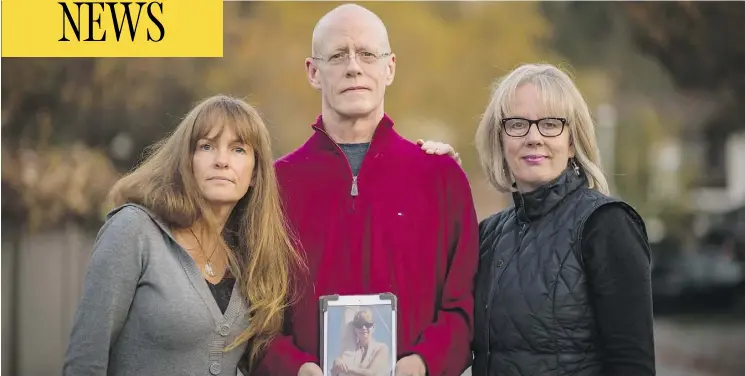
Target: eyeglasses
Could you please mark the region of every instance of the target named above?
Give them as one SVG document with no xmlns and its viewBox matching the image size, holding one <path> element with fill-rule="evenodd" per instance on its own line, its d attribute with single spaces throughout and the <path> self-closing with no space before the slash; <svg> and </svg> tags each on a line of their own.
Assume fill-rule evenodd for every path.
<svg viewBox="0 0 745 376">
<path fill-rule="evenodd" d="M 355 322 L 354 325 L 356 328 L 361 329 L 364 327 L 364 328 L 371 329 L 374 325 L 373 323 L 369 323 Z"/>
<path fill-rule="evenodd" d="M 350 52 L 339 52 L 326 57 L 322 56 L 312 57 L 314 59 L 323 61 L 331 65 L 339 65 L 348 62 L 350 56 Z M 376 62 L 380 59 L 387 56 L 391 55 L 391 52 L 384 53 L 380 54 L 376 54 L 371 52 L 363 51 L 359 51 L 354 54 L 360 63 L 371 64 Z"/>
<path fill-rule="evenodd" d="M 512 137 L 522 137 L 528 134 L 532 125 L 535 124 L 540 134 L 545 137 L 556 137 L 562 134 L 564 128 L 567 122 L 565 118 L 550 117 L 534 120 L 517 117 L 503 118 L 501 122 L 503 128 L 506 134 Z"/>
</svg>

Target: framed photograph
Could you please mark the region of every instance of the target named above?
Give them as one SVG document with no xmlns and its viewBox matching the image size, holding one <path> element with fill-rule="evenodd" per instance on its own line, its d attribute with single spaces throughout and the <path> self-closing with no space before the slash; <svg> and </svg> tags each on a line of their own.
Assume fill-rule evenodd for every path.
<svg viewBox="0 0 745 376">
<path fill-rule="evenodd" d="M 393 376 L 396 362 L 396 296 L 390 293 L 372 295 L 332 295 L 320 297 L 321 343 L 321 367 L 325 376 L 356 376 L 360 375 Z"/>
</svg>

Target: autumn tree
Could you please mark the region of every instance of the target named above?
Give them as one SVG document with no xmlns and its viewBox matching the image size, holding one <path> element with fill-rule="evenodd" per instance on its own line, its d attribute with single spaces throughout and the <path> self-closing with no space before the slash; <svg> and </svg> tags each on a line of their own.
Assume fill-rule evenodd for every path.
<svg viewBox="0 0 745 376">
<path fill-rule="evenodd" d="M 138 162 L 145 147 L 170 132 L 196 100 L 219 92 L 245 98 L 262 112 L 273 137 L 276 157 L 299 146 L 311 133 L 310 124 L 320 110 L 320 96 L 308 84 L 303 60 L 310 55 L 312 29 L 318 19 L 338 4 L 317 2 L 226 2 L 224 9 L 224 58 L 180 59 L 3 59 L 2 71 L 3 164 L 25 170 L 24 157 L 33 154 L 36 168 L 60 169 L 59 159 L 73 169 L 73 161 L 63 156 L 72 153 L 73 144 L 90 150 L 76 154 L 109 160 L 95 168 L 112 168 L 111 172 L 99 175 L 112 177 L 131 168 Z M 386 110 L 396 119 L 398 128 L 406 137 L 435 139 L 451 143 L 462 153 L 465 168 L 476 179 L 481 178 L 472 142 L 478 120 L 487 103 L 490 87 L 494 79 L 523 62 L 560 61 L 542 42 L 551 34 L 551 25 L 541 16 L 536 3 L 472 3 L 381 2 L 364 4 L 381 16 L 388 28 L 393 49 L 398 59 L 396 80 L 386 95 Z M 15 174 L 3 173 L 3 187 L 18 194 L 37 195 L 41 192 L 30 188 Z M 44 212 L 53 195 L 20 200 L 16 213 L 28 211 L 25 205 L 38 205 Z M 67 182 L 62 185 L 86 189 L 96 185 Z M 90 176 L 72 173 L 41 175 L 45 177 Z M 99 201 L 101 193 L 82 195 Z M 69 204 L 77 203 L 71 192 Z M 95 210 L 88 215 L 100 218 Z"/>
<path fill-rule="evenodd" d="M 625 77 L 617 82 L 636 86 L 640 91 L 661 93 L 668 90 L 668 85 L 651 75 L 655 69 L 640 58 L 651 58 L 664 70 L 663 75 L 671 77 L 676 89 L 689 96 L 709 96 L 718 102 L 717 112 L 731 116 L 745 111 L 741 105 L 745 100 L 745 46 L 740 41 L 745 40 L 745 29 L 742 24 L 745 19 L 745 2 L 733 2 L 713 1 L 709 2 L 626 2 L 608 3 L 588 2 L 544 3 L 542 9 L 547 18 L 552 20 L 557 30 L 552 39 L 552 44 L 575 62 L 586 65 L 603 65 L 615 71 L 618 77 Z M 712 118 L 708 125 L 719 130 L 723 127 L 732 130 L 745 128 L 745 121 L 724 121 L 718 118 Z M 633 79 L 633 75 L 640 75 L 639 68 L 643 70 L 644 79 Z M 567 22 L 573 19 L 583 19 L 585 22 Z"/>
<path fill-rule="evenodd" d="M 732 119 L 745 119 L 745 63 L 745 25 L 745 2 L 630 2 L 621 4 L 630 26 L 634 41 L 642 52 L 657 59 L 672 75 L 676 83 L 681 89 L 696 93 L 704 93 L 715 96 L 720 103 L 719 116 L 713 117 L 706 127 L 718 133 L 727 133 L 732 131 L 745 129 L 745 121 Z"/>
<path fill-rule="evenodd" d="M 380 16 L 387 26 L 393 51 L 397 57 L 396 79 L 386 94 L 386 110 L 396 119 L 398 129 L 409 138 L 433 138 L 452 143 L 462 152 L 466 169 L 479 173 L 472 141 L 479 118 L 487 103 L 490 87 L 494 79 L 523 62 L 558 61 L 557 57 L 544 47 L 543 41 L 551 32 L 548 22 L 539 14 L 536 3 L 472 3 L 377 2 L 364 5 Z M 256 2 L 250 18 L 242 18 L 226 6 L 225 36 L 226 40 L 226 57 L 212 66 L 207 77 L 222 77 L 211 81 L 210 90 L 228 91 L 247 95 L 264 113 L 283 152 L 298 146 L 311 132 L 309 125 L 320 110 L 320 97 L 308 84 L 304 69 L 304 59 L 310 55 L 312 30 L 318 19 L 338 4 L 319 2 Z"/>
</svg>

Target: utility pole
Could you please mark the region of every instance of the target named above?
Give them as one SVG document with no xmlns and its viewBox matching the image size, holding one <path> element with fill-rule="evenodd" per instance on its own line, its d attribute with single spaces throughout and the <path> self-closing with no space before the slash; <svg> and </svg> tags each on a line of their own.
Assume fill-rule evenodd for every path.
<svg viewBox="0 0 745 376">
<path fill-rule="evenodd" d="M 612 193 L 616 193 L 615 177 L 616 171 L 615 161 L 616 145 L 617 111 L 615 107 L 608 103 L 602 103 L 597 107 L 596 112 L 597 128 L 598 130 L 597 135 L 602 164 L 606 173 L 609 186 Z"/>
</svg>

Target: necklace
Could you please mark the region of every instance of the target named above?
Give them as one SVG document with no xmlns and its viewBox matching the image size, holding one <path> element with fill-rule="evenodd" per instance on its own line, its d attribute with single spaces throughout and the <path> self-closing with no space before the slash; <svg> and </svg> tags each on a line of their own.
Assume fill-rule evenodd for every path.
<svg viewBox="0 0 745 376">
<path fill-rule="evenodd" d="M 214 250 L 213 250 L 209 257 L 208 258 L 199 240 L 196 236 L 191 228 L 189 228 L 189 230 L 199 245 L 201 251 L 204 256 L 205 256 L 206 260 L 204 267 L 205 272 L 210 276 L 213 277 L 216 275 L 210 261 L 211 258 L 214 254 L 217 248 L 216 246 Z"/>
</svg>

